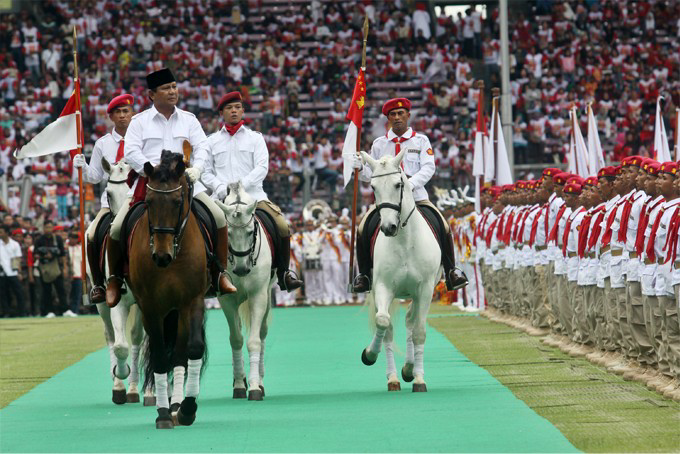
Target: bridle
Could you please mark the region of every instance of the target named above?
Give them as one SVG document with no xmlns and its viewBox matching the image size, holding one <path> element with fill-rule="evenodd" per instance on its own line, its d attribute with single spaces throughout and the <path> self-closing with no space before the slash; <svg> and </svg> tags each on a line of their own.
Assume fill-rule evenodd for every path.
<svg viewBox="0 0 680 454">
<path fill-rule="evenodd" d="M 401 223 L 401 216 L 404 188 L 405 184 L 401 179 L 401 188 L 400 190 L 399 205 L 388 202 L 384 202 L 377 205 L 376 207 L 378 211 L 383 208 L 392 209 L 397 211 L 397 224 L 400 229 L 406 226 L 411 216 L 415 210 L 415 205 L 409 213 L 403 223 Z M 371 179 L 379 178 L 395 174 L 399 174 L 400 176 L 404 173 L 400 170 L 395 171 L 371 176 Z"/>
<path fill-rule="evenodd" d="M 147 203 L 147 210 L 149 211 L 148 218 L 150 245 L 152 252 L 154 249 L 154 234 L 173 234 L 173 248 L 172 259 L 174 260 L 179 252 L 183 236 L 191 211 L 191 207 L 193 196 L 193 184 L 187 179 L 188 193 L 188 208 L 186 215 L 183 215 L 184 207 L 184 198 L 185 194 L 183 185 L 180 183 L 178 187 L 166 190 L 154 188 L 147 183 L 146 185 L 147 189 L 153 192 L 163 194 L 169 194 L 177 191 L 181 191 L 181 202 L 178 214 L 177 224 L 173 227 L 157 227 L 152 225 L 151 218 L 150 208 Z"/>
<path fill-rule="evenodd" d="M 229 263 L 234 264 L 234 256 L 239 257 L 249 257 L 250 266 L 255 267 L 260 254 L 262 241 L 258 242 L 258 232 L 260 224 L 254 212 L 244 224 L 230 223 L 227 217 L 227 223 L 229 227 L 238 228 L 245 228 L 253 222 L 254 226 L 250 248 L 244 251 L 238 251 L 232 248 L 230 243 L 228 247 L 229 255 L 228 257 Z M 231 205 L 246 205 L 243 202 L 237 201 Z M 255 250 L 257 246 L 257 254 Z"/>
<path fill-rule="evenodd" d="M 117 180 L 109 180 L 111 179 L 107 180 L 107 185 L 109 184 L 116 185 L 126 183 L 127 185 L 127 179 Z M 109 191 L 105 192 L 106 195 L 106 199 L 109 204 L 110 207 L 111 203 L 111 201 L 108 192 Z"/>
</svg>

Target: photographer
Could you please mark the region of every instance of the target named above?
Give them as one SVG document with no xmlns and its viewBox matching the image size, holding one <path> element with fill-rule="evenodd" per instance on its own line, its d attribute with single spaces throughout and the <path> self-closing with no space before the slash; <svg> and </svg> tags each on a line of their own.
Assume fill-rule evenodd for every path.
<svg viewBox="0 0 680 454">
<path fill-rule="evenodd" d="M 67 256 L 62 239 L 54 234 L 54 223 L 50 220 L 45 220 L 43 231 L 43 235 L 38 238 L 35 243 L 35 254 L 38 261 L 38 267 L 40 274 L 40 279 L 42 286 L 42 305 L 43 315 L 48 318 L 52 318 L 56 315 L 55 311 L 58 309 L 63 312 L 67 306 L 64 281 L 68 276 L 68 271 Z M 59 307 L 54 309 L 53 304 L 52 289 L 53 285 L 56 291 L 59 303 Z"/>
</svg>

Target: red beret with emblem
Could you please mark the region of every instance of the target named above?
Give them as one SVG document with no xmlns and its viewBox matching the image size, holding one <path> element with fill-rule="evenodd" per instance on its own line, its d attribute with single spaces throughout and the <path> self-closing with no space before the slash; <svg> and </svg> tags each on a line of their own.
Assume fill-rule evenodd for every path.
<svg viewBox="0 0 680 454">
<path fill-rule="evenodd" d="M 123 94 L 113 98 L 108 105 L 107 110 L 107 114 L 109 114 L 118 107 L 123 106 L 130 106 L 134 105 L 134 97 L 129 94 Z"/>
<path fill-rule="evenodd" d="M 569 178 L 574 175 L 568 172 L 562 172 L 553 176 L 553 181 L 557 184 L 565 184 L 568 178 Z"/>
<path fill-rule="evenodd" d="M 585 180 L 580 176 L 576 175 L 572 175 L 566 180 L 566 184 L 574 183 L 582 186 L 583 185 Z"/>
<path fill-rule="evenodd" d="M 515 191 L 515 186 L 514 184 L 511 184 L 507 185 L 503 185 L 501 188 L 501 192 L 510 192 Z"/>
<path fill-rule="evenodd" d="M 564 189 L 564 193 L 576 195 L 580 194 L 582 191 L 582 186 L 579 184 L 575 182 L 570 182 L 565 185 Z"/>
<path fill-rule="evenodd" d="M 677 175 L 678 169 L 678 163 L 674 161 L 668 161 L 670 162 L 665 162 L 660 165 L 659 173 L 665 173 L 673 175 Z"/>
<path fill-rule="evenodd" d="M 231 102 L 243 102 L 242 98 L 241 93 L 237 91 L 233 91 L 225 94 L 221 98 L 218 103 L 217 110 L 221 111 L 225 105 Z"/>
<path fill-rule="evenodd" d="M 525 189 L 527 184 L 527 182 L 523 180 L 517 180 L 515 184 L 516 189 Z"/>
<path fill-rule="evenodd" d="M 390 111 L 399 108 L 403 108 L 410 111 L 411 107 L 411 103 L 408 99 L 404 98 L 395 98 L 387 101 L 383 106 L 382 111 L 383 115 L 387 116 Z"/>
<path fill-rule="evenodd" d="M 617 172 L 617 171 L 616 167 L 611 166 L 607 166 L 600 169 L 597 176 L 600 177 L 612 177 L 616 176 Z"/>
<path fill-rule="evenodd" d="M 589 176 L 591 177 L 586 178 L 584 182 L 585 185 L 596 186 L 597 186 L 598 182 L 598 181 L 597 177 L 593 176 Z"/>
<path fill-rule="evenodd" d="M 635 155 L 636 156 L 631 156 L 627 158 L 628 160 L 626 165 L 629 166 L 635 166 L 639 168 L 642 166 L 642 163 L 645 158 L 641 156 Z"/>
<path fill-rule="evenodd" d="M 558 168 L 545 168 L 543 171 L 542 175 L 545 177 L 545 176 L 549 176 L 552 177 L 560 173 L 562 173 L 562 170 Z"/>
<path fill-rule="evenodd" d="M 644 169 L 648 174 L 652 175 L 656 175 L 660 172 L 661 165 L 659 162 L 650 159 L 650 161 L 644 165 Z"/>
</svg>

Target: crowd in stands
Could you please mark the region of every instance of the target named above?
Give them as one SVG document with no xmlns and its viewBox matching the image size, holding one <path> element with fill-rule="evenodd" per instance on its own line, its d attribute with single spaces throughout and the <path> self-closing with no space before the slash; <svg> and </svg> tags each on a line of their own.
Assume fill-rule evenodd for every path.
<svg viewBox="0 0 680 454">
<path fill-rule="evenodd" d="M 485 15 L 472 8 L 455 16 L 433 16 L 426 2 L 399 0 L 386 2 L 360 1 L 189 0 L 174 4 L 153 0 L 47 0 L 27 3 L 22 12 L 3 15 L 0 32 L 0 170 L 15 181 L 30 172 L 37 183 L 30 206 L 42 205 L 53 219 L 63 224 L 72 221 L 78 197 L 66 154 L 18 162 L 11 155 L 58 115 L 73 89 L 72 29 L 75 25 L 84 110 L 85 154 L 89 153 L 96 139 L 112 128 L 105 109 L 110 98 L 124 92 L 134 94 L 138 111 L 149 105 L 143 76 L 166 65 L 176 74 L 181 92 L 179 107 L 196 113 L 208 135 L 221 126 L 215 109 L 217 98 L 238 86 L 247 100 L 246 118 L 251 127 L 264 133 L 271 157 L 267 191 L 288 212 L 300 194 L 306 167 L 315 175 L 313 188 L 326 198 L 343 197 L 341 150 L 347 123 L 345 117 L 361 56 L 363 16 L 370 18 L 367 61 L 368 100 L 361 147 L 367 149 L 374 138 L 386 131 L 379 109 L 386 98 L 404 94 L 413 101 L 412 126 L 429 137 L 437 155 L 438 172 L 432 184 L 461 186 L 470 182 L 478 91 L 472 81 L 485 78 L 487 90 L 499 85 L 500 54 L 498 10 L 489 6 Z M 607 158 L 615 162 L 627 154 L 649 154 L 653 137 L 653 116 L 657 95 L 664 94 L 666 123 L 679 105 L 680 3 L 665 0 L 628 2 L 571 0 L 563 2 L 539 1 L 528 10 L 511 11 L 511 71 L 516 163 L 562 162 L 569 132 L 567 108 L 574 101 L 582 108 L 592 100 Z M 19 202 L 16 188 L 4 208 L 16 213 Z M 370 187 L 362 188 L 363 202 L 370 201 Z M 347 197 L 333 206 L 341 209 Z"/>
</svg>

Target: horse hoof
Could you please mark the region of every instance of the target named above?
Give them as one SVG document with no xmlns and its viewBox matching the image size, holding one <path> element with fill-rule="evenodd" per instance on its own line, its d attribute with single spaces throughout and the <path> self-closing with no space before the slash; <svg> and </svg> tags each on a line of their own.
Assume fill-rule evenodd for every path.
<svg viewBox="0 0 680 454">
<path fill-rule="evenodd" d="M 263 399 L 263 391 L 260 389 L 256 389 L 254 390 L 250 390 L 248 393 L 248 400 L 251 401 L 262 401 Z"/>
<path fill-rule="evenodd" d="M 361 359 L 363 364 L 369 366 L 374 365 L 377 359 L 372 361 L 368 358 L 366 354 L 366 349 L 362 350 Z"/>
<path fill-rule="evenodd" d="M 414 383 L 412 387 L 412 392 L 427 392 L 427 388 L 425 383 Z"/>
<path fill-rule="evenodd" d="M 169 410 L 171 415 L 177 413 L 180 407 L 180 403 L 172 403 Z"/>
<path fill-rule="evenodd" d="M 127 401 L 127 397 L 126 392 L 123 388 L 123 390 L 113 390 L 112 395 L 112 400 L 114 404 L 121 405 L 126 403 Z"/>
<path fill-rule="evenodd" d="M 156 397 L 154 396 L 146 396 L 144 397 L 143 406 L 156 406 Z"/>
<path fill-rule="evenodd" d="M 413 366 L 412 364 L 408 364 L 403 366 L 401 371 L 402 379 L 406 382 L 412 382 L 414 379 L 413 370 Z"/>
<path fill-rule="evenodd" d="M 263 386 L 261 385 L 259 386 L 262 392 L 262 396 L 264 399 L 265 395 L 265 390 Z"/>
<path fill-rule="evenodd" d="M 129 393 L 126 395 L 126 399 L 127 403 L 138 403 L 140 402 L 140 398 L 139 393 Z"/>
<path fill-rule="evenodd" d="M 246 390 L 245 388 L 236 388 L 234 389 L 233 390 L 233 399 L 242 399 L 247 397 Z"/>
<path fill-rule="evenodd" d="M 168 408 L 159 408 L 157 411 L 159 416 L 156 419 L 156 429 L 174 429 L 174 424 Z"/>
<path fill-rule="evenodd" d="M 392 382 L 388 383 L 388 391 L 401 391 L 400 383 L 398 382 Z"/>
<path fill-rule="evenodd" d="M 177 413 L 177 420 L 180 425 L 185 426 L 189 426 L 193 424 L 196 418 L 197 405 L 195 397 L 186 397 L 183 401 Z"/>
</svg>

